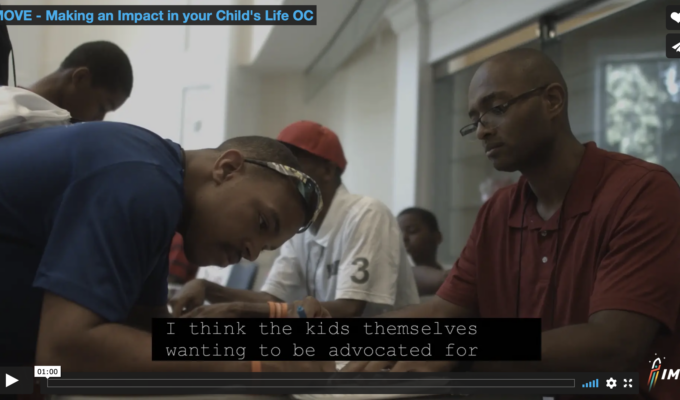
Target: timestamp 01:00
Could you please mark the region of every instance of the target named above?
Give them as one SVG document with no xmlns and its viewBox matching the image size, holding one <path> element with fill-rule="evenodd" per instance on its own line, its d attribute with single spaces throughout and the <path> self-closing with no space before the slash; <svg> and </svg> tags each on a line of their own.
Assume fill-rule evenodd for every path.
<svg viewBox="0 0 680 400">
<path fill-rule="evenodd" d="M 34 377 L 37 378 L 44 377 L 48 378 L 53 377 L 61 377 L 61 366 L 34 366 Z"/>
<path fill-rule="evenodd" d="M 36 372 L 37 374 L 44 375 L 51 375 L 59 373 L 59 370 L 57 369 L 37 369 Z"/>
</svg>

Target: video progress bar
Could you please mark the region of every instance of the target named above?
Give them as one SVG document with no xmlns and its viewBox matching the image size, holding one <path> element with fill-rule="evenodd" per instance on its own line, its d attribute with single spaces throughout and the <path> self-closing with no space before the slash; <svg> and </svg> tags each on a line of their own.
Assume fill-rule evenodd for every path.
<svg viewBox="0 0 680 400">
<path fill-rule="evenodd" d="M 167 388 L 224 389 L 272 388 L 307 389 L 319 388 L 330 389 L 383 389 L 387 387 L 393 387 L 417 389 L 430 389 L 446 387 L 469 389 L 495 388 L 504 389 L 571 389 L 576 387 L 574 379 L 519 379 L 515 378 L 495 379 L 476 379 L 472 378 L 462 379 L 332 379 L 307 379 L 303 380 L 279 379 L 153 379 L 136 378 L 124 379 L 74 379 L 52 378 L 47 380 L 47 388 L 84 389 L 158 389 Z M 345 381 L 340 384 L 331 384 L 339 381 Z"/>
</svg>

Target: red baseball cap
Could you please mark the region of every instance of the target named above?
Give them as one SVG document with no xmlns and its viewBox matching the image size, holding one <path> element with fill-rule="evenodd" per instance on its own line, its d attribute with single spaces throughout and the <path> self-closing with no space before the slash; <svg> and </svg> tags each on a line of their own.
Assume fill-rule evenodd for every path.
<svg viewBox="0 0 680 400">
<path fill-rule="evenodd" d="M 320 124 L 310 121 L 298 121 L 284 128 L 278 135 L 277 140 L 284 143 L 294 146 L 322 158 L 332 162 L 344 171 L 347 164 L 341 144 L 338 137 L 334 132 Z"/>
</svg>

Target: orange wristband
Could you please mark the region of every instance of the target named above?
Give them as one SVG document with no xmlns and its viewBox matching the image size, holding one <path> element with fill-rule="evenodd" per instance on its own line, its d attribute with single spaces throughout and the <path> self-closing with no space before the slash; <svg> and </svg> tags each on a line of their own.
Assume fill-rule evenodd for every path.
<svg viewBox="0 0 680 400">
<path fill-rule="evenodd" d="M 261 361 L 251 361 L 251 372 L 256 373 L 258 373 L 262 372 L 262 368 Z"/>
<path fill-rule="evenodd" d="M 269 303 L 268 301 L 270 313 L 269 317 L 271 318 L 275 318 L 276 316 L 276 305 L 275 303 L 270 301 Z"/>
<path fill-rule="evenodd" d="M 276 311 L 275 318 L 280 318 L 281 316 L 281 304 L 279 303 L 275 303 Z"/>
<path fill-rule="evenodd" d="M 288 307 L 287 303 L 281 303 L 281 313 L 280 318 L 287 318 L 287 315 Z"/>
</svg>

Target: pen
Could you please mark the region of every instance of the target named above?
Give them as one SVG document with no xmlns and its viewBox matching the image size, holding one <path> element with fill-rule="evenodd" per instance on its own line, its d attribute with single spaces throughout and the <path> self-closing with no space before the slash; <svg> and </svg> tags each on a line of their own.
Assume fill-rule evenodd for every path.
<svg viewBox="0 0 680 400">
<path fill-rule="evenodd" d="M 302 318 L 307 318 L 305 311 L 303 307 L 304 306 L 298 306 L 297 311 L 299 317 Z"/>
</svg>

